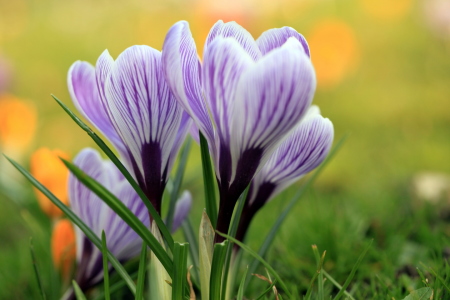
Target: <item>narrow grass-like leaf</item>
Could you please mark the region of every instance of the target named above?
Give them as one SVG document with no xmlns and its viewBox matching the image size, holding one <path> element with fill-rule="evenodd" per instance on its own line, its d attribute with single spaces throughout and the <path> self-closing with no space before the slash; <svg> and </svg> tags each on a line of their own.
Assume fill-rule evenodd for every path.
<svg viewBox="0 0 450 300">
<path fill-rule="evenodd" d="M 171 250 L 173 249 L 174 240 L 169 230 L 160 216 L 148 198 L 133 177 L 114 153 L 99 136 L 76 115 L 62 102 L 56 96 L 52 95 L 55 100 L 80 128 L 85 131 L 102 150 L 111 160 L 117 167 L 131 185 L 135 190 L 146 206 L 152 218 L 160 229 L 162 234 L 168 245 Z"/>
<path fill-rule="evenodd" d="M 164 267 L 170 275 L 172 274 L 173 264 L 171 259 L 161 245 L 149 230 L 119 199 L 103 186 L 95 180 L 87 175 L 86 173 L 75 165 L 61 158 L 63 162 L 77 179 L 98 196 L 103 201 L 135 231 L 152 250 L 152 251 L 159 259 Z"/>
<path fill-rule="evenodd" d="M 205 198 L 205 203 L 206 211 L 214 229 L 217 221 L 217 204 L 215 190 L 215 178 L 211 163 L 211 160 L 208 145 L 206 138 L 199 131 L 202 164 Z"/>
<path fill-rule="evenodd" d="M 80 229 L 101 252 L 102 247 L 100 238 L 69 208 L 63 203 L 59 199 L 37 180 L 25 169 L 16 162 L 5 155 L 5 158 L 23 175 L 27 178 L 27 180 L 41 192 L 61 210 L 74 224 L 80 228 Z M 111 263 L 117 272 L 124 280 L 127 284 L 132 293 L 135 294 L 136 287 L 133 281 L 118 260 L 114 256 L 109 250 L 108 253 L 108 258 Z"/>
<path fill-rule="evenodd" d="M 72 283 L 75 295 L 77 300 L 86 300 L 86 297 L 79 286 L 75 280 L 72 280 Z"/>
<path fill-rule="evenodd" d="M 194 285 L 198 285 L 200 280 L 199 271 L 198 272 L 199 264 L 199 252 L 198 243 L 199 243 L 195 235 L 194 230 L 190 221 L 187 217 L 181 226 L 185 239 L 189 244 L 190 249 L 189 254 L 191 258 L 192 262 L 194 266 L 193 268 L 194 278 Z"/>
<path fill-rule="evenodd" d="M 102 230 L 102 256 L 103 264 L 104 280 L 104 284 L 105 300 L 110 300 L 110 294 L 109 287 L 110 289 L 109 280 L 109 270 L 107 254 L 107 247 L 106 236 L 104 230 Z"/>
<path fill-rule="evenodd" d="M 143 300 L 144 298 L 144 294 L 145 276 L 147 264 L 147 245 L 143 241 L 140 256 L 138 271 L 137 285 L 136 288 L 136 295 L 135 299 L 138 300 Z"/>
<path fill-rule="evenodd" d="M 324 252 L 322 256 L 321 257 L 318 249 L 316 245 L 313 245 L 312 247 L 316 260 L 317 265 L 318 281 L 318 299 L 320 300 L 324 300 L 324 283 L 323 272 L 322 268 L 326 251 Z"/>
<path fill-rule="evenodd" d="M 323 269 L 322 268 L 323 275 L 334 285 L 340 290 L 342 290 L 342 286 L 328 273 Z M 345 289 L 344 292 L 345 296 L 351 300 L 355 300 L 353 296 L 348 292 Z"/>
<path fill-rule="evenodd" d="M 436 277 L 447 290 L 449 292 L 450 292 L 450 288 L 449 287 L 446 283 L 444 279 L 440 276 L 439 275 L 435 270 L 430 267 L 428 268 L 431 273 Z"/>
<path fill-rule="evenodd" d="M 402 300 L 428 300 L 433 299 L 433 289 L 432 289 L 429 287 L 424 287 L 413 291 L 407 296 Z"/>
<path fill-rule="evenodd" d="M 149 279 L 150 283 L 149 292 L 150 292 L 149 299 L 157 299 L 166 300 L 171 299 L 171 288 L 169 284 L 171 277 L 158 259 L 154 252 L 152 250 L 150 261 L 150 270 Z M 153 222 L 151 228 L 152 226 L 152 232 L 155 237 L 162 247 L 164 247 L 164 241 L 161 235 L 157 226 L 155 226 L 155 222 Z"/>
<path fill-rule="evenodd" d="M 191 146 L 192 141 L 190 137 L 188 136 L 179 156 L 179 161 L 177 169 L 173 183 L 173 188 L 170 197 L 169 208 L 166 219 L 166 225 L 171 232 L 172 228 L 173 219 L 175 212 L 176 202 L 178 199 L 182 182 L 186 167 L 188 157 Z"/>
<path fill-rule="evenodd" d="M 270 285 L 261 295 L 256 298 L 256 300 L 259 300 L 263 298 L 267 293 L 271 292 L 277 281 L 275 279 Z"/>
<path fill-rule="evenodd" d="M 303 185 L 297 192 L 283 211 L 277 219 L 264 241 L 261 247 L 258 252 L 260 257 L 265 257 L 279 229 L 288 215 L 299 200 L 313 183 L 320 174 L 342 146 L 346 139 L 347 139 L 348 135 L 345 135 L 340 139 L 330 152 L 326 159 L 308 179 Z M 249 273 L 255 273 L 259 265 L 259 261 L 255 259 L 249 266 Z M 245 290 L 248 286 L 252 278 L 246 282 Z"/>
<path fill-rule="evenodd" d="M 230 272 L 230 266 L 232 258 L 233 252 L 233 243 L 229 243 L 227 249 L 227 253 L 224 266 L 224 271 L 222 281 L 222 294 L 221 299 L 229 299 L 229 295 L 226 293 L 232 293 L 234 286 L 234 281 L 235 279 L 233 274 L 231 274 L 231 280 L 228 286 L 228 276 Z M 242 212 L 246 202 L 249 189 L 249 185 L 241 195 L 238 202 L 239 203 L 233 214 L 231 223 L 229 228 L 228 235 L 235 237 L 238 227 Z"/>
<path fill-rule="evenodd" d="M 232 237 L 228 235 L 216 231 L 217 233 L 218 234 L 235 243 L 240 247 L 247 252 L 265 266 L 268 270 L 277 280 L 280 284 L 286 294 L 288 294 L 289 298 L 293 298 L 289 291 L 286 285 L 278 274 L 265 260 L 249 247 Z"/>
<path fill-rule="evenodd" d="M 30 251 L 33 267 L 38 286 L 39 291 L 42 298 L 43 299 L 45 300 L 46 299 L 46 295 L 43 288 L 42 283 L 42 282 L 38 266 L 37 267 L 37 262 L 31 237 L 30 239 Z"/>
<path fill-rule="evenodd" d="M 208 217 L 207 213 L 203 211 L 202 217 L 199 230 L 199 254 L 200 282 L 201 300 L 209 300 L 210 292 L 210 287 L 211 267 L 214 248 L 214 230 Z"/>
<path fill-rule="evenodd" d="M 316 281 L 319 274 L 318 272 L 315 272 L 313 277 L 310 282 L 307 292 L 304 298 L 304 299 L 309 300 L 311 299 L 311 295 L 313 286 L 314 286 L 314 282 Z"/>
<path fill-rule="evenodd" d="M 174 272 L 172 284 L 172 300 L 178 300 L 183 298 L 183 295 L 186 290 L 187 284 L 186 286 L 187 276 L 187 260 L 189 245 L 186 243 L 181 243 L 175 242 L 173 255 L 174 255 L 173 259 L 174 263 Z"/>
<path fill-rule="evenodd" d="M 244 273 L 240 283 L 238 291 L 236 300 L 243 300 L 244 292 L 244 286 L 246 278 L 248 271 L 248 265 Z"/>
<path fill-rule="evenodd" d="M 355 274 L 360 264 L 373 243 L 373 238 L 368 245 L 364 250 L 360 256 L 359 256 L 357 261 L 352 269 L 350 274 L 345 282 L 342 287 L 342 288 L 335 297 L 334 300 L 336 300 L 340 299 L 349 285 Z"/>
<path fill-rule="evenodd" d="M 214 244 L 214 249 L 212 262 L 211 266 L 210 287 L 210 295 L 209 300 L 219 300 L 221 296 L 221 287 L 223 268 L 227 251 L 228 241 L 226 240 L 223 242 Z M 225 288 L 227 287 L 222 287 Z"/>
</svg>

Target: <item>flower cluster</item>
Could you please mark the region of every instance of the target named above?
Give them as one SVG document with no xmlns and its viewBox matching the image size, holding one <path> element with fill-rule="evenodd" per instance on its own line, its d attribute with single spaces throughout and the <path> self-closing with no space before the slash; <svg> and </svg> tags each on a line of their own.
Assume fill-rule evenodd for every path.
<svg viewBox="0 0 450 300">
<path fill-rule="evenodd" d="M 114 60 L 106 50 L 99 57 L 95 67 L 86 62 L 77 61 L 70 67 L 68 79 L 69 90 L 76 107 L 115 147 L 121 159 L 157 211 L 161 213 L 162 196 L 176 157 L 190 128 L 195 128 L 206 138 L 214 166 L 220 197 L 217 231 L 227 232 L 236 202 L 245 189 L 250 186 L 249 195 L 238 230 L 238 238 L 242 239 L 255 213 L 268 201 L 289 185 L 319 165 L 327 155 L 333 140 L 333 127 L 330 121 L 322 117 L 317 107 L 311 105 L 316 85 L 316 79 L 307 43 L 301 34 L 289 27 L 267 30 L 256 40 L 244 29 L 234 22 L 226 23 L 219 21 L 212 28 L 205 43 L 203 61 L 199 59 L 194 41 L 187 22 L 182 21 L 173 25 L 166 36 L 162 52 L 147 46 L 133 46 L 127 49 Z M 96 196 L 71 175 L 69 182 L 69 191 L 71 207 L 99 236 L 104 229 L 111 252 L 122 262 L 137 254 L 142 241 L 125 223 Z M 81 152 L 75 160 L 75 164 L 111 191 L 148 227 L 150 221 L 144 205 L 129 184 L 111 162 L 103 161 L 96 151 L 88 149 Z M 77 281 L 83 289 L 95 284 L 101 277 L 101 260 L 99 250 L 77 229 L 77 256 L 78 264 Z M 178 207 L 181 212 L 173 221 L 178 227 L 190 208 L 190 197 Z M 216 243 L 223 239 L 216 236 Z"/>
</svg>

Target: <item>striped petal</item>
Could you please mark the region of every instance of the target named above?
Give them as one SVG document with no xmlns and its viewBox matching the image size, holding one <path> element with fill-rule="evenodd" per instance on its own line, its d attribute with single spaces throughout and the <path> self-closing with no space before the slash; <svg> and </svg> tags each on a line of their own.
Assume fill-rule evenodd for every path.
<svg viewBox="0 0 450 300">
<path fill-rule="evenodd" d="M 163 71 L 167 82 L 176 98 L 185 110 L 192 118 L 197 126 L 203 133 L 209 142 L 214 140 L 214 132 L 207 108 L 202 95 L 201 82 L 201 67 L 197 52 L 196 46 L 191 34 L 188 23 L 184 21 L 180 21 L 171 27 L 165 39 L 162 54 L 162 61 Z"/>
<path fill-rule="evenodd" d="M 96 71 L 92 65 L 86 62 L 78 61 L 71 66 L 68 75 L 68 85 L 70 94 L 74 104 L 81 114 L 103 134 L 116 148 L 122 156 L 127 156 L 124 144 L 118 135 L 103 105 L 96 82 Z"/>
<path fill-rule="evenodd" d="M 264 162 L 286 135 L 301 119 L 310 105 L 313 97 L 316 85 L 315 73 L 309 58 L 305 53 L 298 51 L 299 40 L 290 38 L 283 46 L 270 52 L 260 60 L 250 69 L 244 73 L 238 84 L 234 101 L 235 105 L 232 122 L 231 135 L 234 137 L 231 144 L 231 157 L 240 157 L 251 152 L 253 157 L 259 153 L 262 162 Z M 238 165 L 232 169 L 247 169 L 251 166 L 245 167 Z M 248 164 L 249 160 L 244 160 L 243 164 Z"/>
<path fill-rule="evenodd" d="M 302 48 L 307 55 L 310 56 L 310 52 L 309 47 L 305 38 L 294 29 L 290 27 L 283 27 L 281 28 L 276 28 L 268 30 L 262 33 L 262 34 L 256 41 L 259 48 L 263 55 L 264 55 L 276 48 L 280 48 L 288 39 L 292 37 L 298 40 L 301 44 Z"/>
<path fill-rule="evenodd" d="M 104 229 L 109 250 L 121 261 L 125 261 L 135 256 L 139 253 L 142 241 L 136 233 L 114 212 L 99 198 L 72 175 L 69 176 L 69 193 L 72 209 L 93 231 L 99 238 Z M 86 173 L 103 185 L 115 195 L 145 224 L 149 226 L 149 218 L 144 205 L 134 190 L 110 161 L 103 161 L 99 153 L 92 149 L 84 149 L 75 158 L 74 163 Z M 87 288 L 100 281 L 102 274 L 102 260 L 101 253 L 86 237 L 79 228 L 76 228 L 77 252 L 78 267 L 77 272 L 77 281 L 83 288 Z"/>
<path fill-rule="evenodd" d="M 250 33 L 241 26 L 235 22 L 229 22 L 225 23 L 221 20 L 214 24 L 210 31 L 206 40 L 203 53 L 206 53 L 208 48 L 215 39 L 219 37 L 225 38 L 230 37 L 236 40 L 242 47 L 255 61 L 261 58 L 261 52 L 258 47 L 254 39 Z"/>
<path fill-rule="evenodd" d="M 295 128 L 271 156 L 259 173 L 255 177 L 252 183 L 253 194 L 249 202 L 250 206 L 255 200 L 257 192 L 267 184 L 273 185 L 275 189 L 269 194 L 265 192 L 266 201 L 273 197 L 287 187 L 321 164 L 328 154 L 332 144 L 334 136 L 334 131 L 333 126 L 330 120 L 321 116 L 316 106 L 312 106 L 305 117 Z"/>
<path fill-rule="evenodd" d="M 112 123 L 128 150 L 135 174 L 139 184 L 159 211 L 161 198 L 170 170 L 173 161 L 172 148 L 177 138 L 184 111 L 171 92 L 164 78 L 161 67 L 161 53 L 147 46 L 133 46 L 124 51 L 115 62 L 105 86 L 107 104 Z"/>
<path fill-rule="evenodd" d="M 204 55 L 203 77 L 204 79 L 203 83 L 205 94 L 218 136 L 216 137 L 221 141 L 216 143 L 216 148 L 213 154 L 213 158 L 219 170 L 218 179 L 221 180 L 229 181 L 231 174 L 229 171 L 224 171 L 230 169 L 231 159 L 229 151 L 231 140 L 235 138 L 231 133 L 232 120 L 234 113 L 236 88 L 243 72 L 254 64 L 253 60 L 235 39 L 217 37 L 209 46 Z"/>
</svg>

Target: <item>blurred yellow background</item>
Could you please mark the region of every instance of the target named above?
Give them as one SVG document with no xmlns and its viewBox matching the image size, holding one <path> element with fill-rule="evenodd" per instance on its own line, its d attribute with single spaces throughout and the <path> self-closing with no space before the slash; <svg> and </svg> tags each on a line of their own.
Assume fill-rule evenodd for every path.
<svg viewBox="0 0 450 300">
<path fill-rule="evenodd" d="M 147 44 L 160 50 L 166 33 L 172 24 L 181 19 L 188 20 L 200 53 L 210 27 L 220 18 L 226 21 L 235 20 L 249 30 L 256 39 L 264 31 L 273 27 L 290 26 L 302 33 L 310 43 L 312 58 L 317 72 L 318 88 L 314 102 L 320 106 L 324 115 L 332 120 L 336 128 L 336 139 L 350 132 L 350 137 L 338 156 L 318 182 L 333 191 L 358 191 L 371 198 L 373 190 L 385 190 L 408 180 L 413 173 L 423 170 L 450 172 L 448 157 L 450 150 L 450 58 L 450 19 L 447 1 L 437 0 L 381 0 L 296 0 L 266 1 L 246 0 L 210 1 L 204 0 L 132 1 L 49 1 L 1 0 L 0 5 L 0 86 L 3 95 L 0 102 L 0 127 L 9 122 L 23 123 L 30 132 L 24 134 L 24 128 L 16 132 L 24 141 L 11 142 L 13 132 L 0 128 L 3 151 L 25 164 L 31 152 L 41 146 L 60 149 L 74 155 L 81 148 L 93 145 L 91 141 L 62 111 L 50 97 L 51 92 L 73 107 L 67 91 L 66 77 L 68 68 L 75 60 L 85 60 L 94 63 L 101 52 L 107 48 L 114 57 L 133 44 Z M 11 115 L 18 110 L 5 103 L 19 97 L 28 107 L 19 117 Z M 36 125 L 28 114 L 36 112 Z M 0 165 L 6 169 L 4 160 Z"/>
</svg>

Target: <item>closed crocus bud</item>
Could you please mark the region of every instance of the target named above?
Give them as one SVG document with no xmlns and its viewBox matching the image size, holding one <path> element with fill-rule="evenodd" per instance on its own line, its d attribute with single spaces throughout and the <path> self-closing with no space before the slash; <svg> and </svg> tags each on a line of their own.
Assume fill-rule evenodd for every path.
<svg viewBox="0 0 450 300">
<path fill-rule="evenodd" d="M 31 166 L 30 164 L 31 173 L 36 179 L 46 187 L 60 200 L 67 205 L 69 204 L 67 187 L 69 172 L 68 170 L 61 161 L 60 158 L 69 159 L 68 155 L 62 151 L 58 150 L 51 150 L 47 148 L 41 148 L 34 152 L 31 158 Z M 56 218 L 62 216 L 63 212 L 50 201 L 46 196 L 36 189 L 35 190 L 39 204 L 42 210 L 51 218 Z"/>
<path fill-rule="evenodd" d="M 70 221 L 66 219 L 61 219 L 56 222 L 53 229 L 51 243 L 53 261 L 55 268 L 59 270 L 65 280 L 69 276 L 72 268 L 74 264 L 76 255 L 76 251 L 75 234 L 74 229 Z"/>
</svg>

